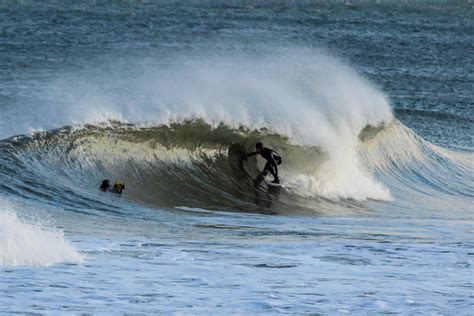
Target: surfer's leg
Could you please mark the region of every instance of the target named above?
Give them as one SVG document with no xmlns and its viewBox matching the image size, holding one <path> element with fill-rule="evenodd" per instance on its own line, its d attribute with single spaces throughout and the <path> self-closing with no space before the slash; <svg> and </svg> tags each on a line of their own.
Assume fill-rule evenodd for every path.
<svg viewBox="0 0 474 316">
<path fill-rule="evenodd" d="M 271 173 L 274 178 L 273 183 L 279 183 L 278 173 L 278 169 L 277 169 L 276 165 L 270 162 L 267 162 L 265 166 L 265 170 L 267 170 Z"/>
<path fill-rule="evenodd" d="M 277 165 L 273 163 L 271 165 L 270 173 L 271 172 L 274 178 L 275 179 L 271 182 L 274 183 L 280 183 L 278 175 L 278 172 Z"/>
</svg>

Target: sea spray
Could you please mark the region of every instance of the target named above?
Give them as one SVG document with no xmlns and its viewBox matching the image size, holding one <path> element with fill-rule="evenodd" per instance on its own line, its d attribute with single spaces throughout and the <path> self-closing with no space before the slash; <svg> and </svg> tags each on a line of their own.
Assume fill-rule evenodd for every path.
<svg viewBox="0 0 474 316">
<path fill-rule="evenodd" d="M 77 263 L 83 261 L 84 257 L 66 240 L 62 231 L 45 225 L 39 221 L 31 221 L 20 218 L 12 206 L 2 201 L 2 205 L 0 211 L 0 266 L 50 266 L 58 263 L 71 262 Z"/>
<path fill-rule="evenodd" d="M 132 72 L 127 74 L 106 72 L 99 75 L 93 71 L 76 74 L 73 81 L 66 78 L 54 83 L 54 92 L 68 100 L 66 120 L 77 124 L 102 122 L 109 119 L 138 124 L 145 124 L 157 126 L 193 120 L 201 120 L 214 127 L 224 124 L 233 129 L 244 127 L 250 130 L 264 130 L 288 137 L 292 143 L 304 146 L 316 146 L 327 152 L 330 158 L 323 167 L 315 165 L 313 174 L 297 175 L 310 177 L 305 187 L 301 188 L 302 183 L 296 184 L 293 177 L 285 179 L 307 194 L 320 195 L 334 199 L 342 198 L 387 200 L 391 198 L 388 190 L 374 179 L 360 164 L 357 153 L 360 131 L 368 125 L 377 126 L 393 119 L 389 103 L 383 94 L 344 63 L 318 50 L 312 49 L 278 49 L 271 52 L 220 57 L 209 57 L 204 54 L 176 57 L 174 64 L 137 69 L 131 60 Z"/>
</svg>

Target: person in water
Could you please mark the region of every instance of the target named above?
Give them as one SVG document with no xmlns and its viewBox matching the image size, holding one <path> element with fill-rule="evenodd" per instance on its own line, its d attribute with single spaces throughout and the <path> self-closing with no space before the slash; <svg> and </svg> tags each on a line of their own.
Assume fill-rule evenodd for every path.
<svg viewBox="0 0 474 316">
<path fill-rule="evenodd" d="M 104 191 L 104 192 L 108 190 L 110 187 L 110 180 L 106 179 L 104 181 L 103 179 L 101 186 L 100 185 L 100 190 Z"/>
<path fill-rule="evenodd" d="M 116 182 L 115 182 L 112 188 L 112 192 L 121 194 L 122 192 L 125 188 L 125 184 L 119 181 L 118 181 Z"/>
<path fill-rule="evenodd" d="M 280 155 L 273 150 L 269 148 L 264 147 L 262 143 L 258 142 L 256 145 L 256 151 L 252 153 L 247 154 L 244 158 L 245 159 L 248 157 L 259 154 L 267 161 L 264 168 L 259 177 L 262 178 L 266 176 L 269 171 L 275 179 L 271 182 L 276 184 L 280 183 L 278 175 L 278 165 L 282 164 L 282 159 Z"/>
<path fill-rule="evenodd" d="M 115 182 L 111 190 L 110 187 L 110 180 L 106 179 L 104 181 L 103 179 L 101 186 L 100 185 L 100 190 L 104 191 L 104 192 L 109 190 L 112 192 L 121 194 L 122 192 L 125 188 L 125 184 L 119 181 Z"/>
</svg>

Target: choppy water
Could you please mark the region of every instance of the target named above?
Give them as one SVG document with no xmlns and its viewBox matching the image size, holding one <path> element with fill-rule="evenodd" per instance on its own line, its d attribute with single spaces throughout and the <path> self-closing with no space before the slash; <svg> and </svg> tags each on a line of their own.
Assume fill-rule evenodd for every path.
<svg viewBox="0 0 474 316">
<path fill-rule="evenodd" d="M 113 2 L 69 4 L 46 2 L 1 3 L 0 16 L 0 219 L 1 313 L 69 313 L 291 314 L 469 314 L 473 307 L 473 222 L 474 206 L 473 137 L 474 29 L 472 5 L 467 2 L 365 3 L 294 2 L 218 2 L 195 3 Z M 261 159 L 238 160 L 260 140 L 284 156 L 280 171 L 284 188 L 253 187 L 251 179 L 263 166 Z M 102 179 L 124 180 L 127 188 L 121 196 L 97 190 Z"/>
</svg>

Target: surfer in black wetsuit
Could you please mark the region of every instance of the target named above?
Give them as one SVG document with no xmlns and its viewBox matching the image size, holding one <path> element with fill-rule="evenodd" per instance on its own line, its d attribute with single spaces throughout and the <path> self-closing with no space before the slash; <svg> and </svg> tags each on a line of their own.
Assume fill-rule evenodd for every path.
<svg viewBox="0 0 474 316">
<path fill-rule="evenodd" d="M 281 156 L 273 150 L 269 148 L 264 147 L 262 143 L 260 142 L 256 144 L 256 151 L 252 153 L 245 155 L 244 159 L 251 156 L 259 154 L 267 161 L 263 170 L 257 180 L 259 183 L 267 174 L 269 171 L 275 179 L 271 182 L 276 184 L 280 183 L 278 175 L 278 166 L 282 161 Z"/>
<path fill-rule="evenodd" d="M 110 187 L 110 180 L 106 179 L 104 181 L 103 179 L 101 186 L 100 185 L 100 190 L 104 191 L 104 192 L 108 190 Z"/>
</svg>

